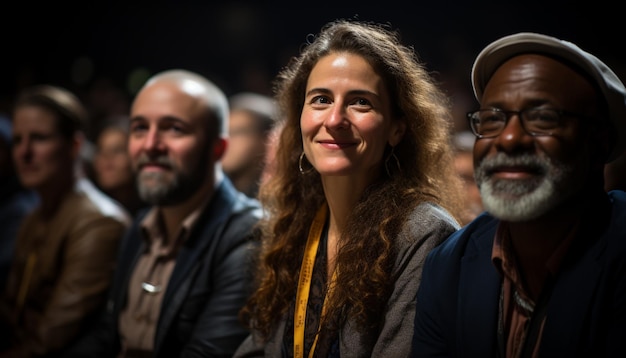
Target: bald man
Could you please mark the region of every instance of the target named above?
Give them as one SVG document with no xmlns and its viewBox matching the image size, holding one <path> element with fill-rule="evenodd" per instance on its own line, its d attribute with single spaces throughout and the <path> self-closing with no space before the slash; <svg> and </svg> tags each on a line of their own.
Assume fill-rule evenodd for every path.
<svg viewBox="0 0 626 358">
<path fill-rule="evenodd" d="M 65 356 L 140 357 L 178 357 L 183 356 L 230 357 L 247 333 L 236 317 L 247 296 L 251 276 L 247 266 L 256 245 L 252 228 L 261 215 L 259 203 L 236 190 L 221 168 L 220 161 L 226 149 L 229 112 L 228 102 L 223 92 L 209 80 L 195 73 L 177 69 L 163 72 L 151 77 L 138 93 L 131 107 L 128 148 L 141 198 L 152 206 L 139 214 L 124 239 L 118 268 L 108 306 L 99 325 L 79 341 Z"/>
</svg>

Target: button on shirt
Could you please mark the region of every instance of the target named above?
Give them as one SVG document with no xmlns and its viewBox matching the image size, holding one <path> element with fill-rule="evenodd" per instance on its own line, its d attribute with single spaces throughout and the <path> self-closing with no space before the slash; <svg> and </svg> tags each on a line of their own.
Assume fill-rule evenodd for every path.
<svg viewBox="0 0 626 358">
<path fill-rule="evenodd" d="M 156 208 L 152 209 L 141 223 L 142 231 L 142 237 L 145 243 L 145 250 L 138 260 L 135 267 L 129 283 L 127 306 L 120 313 L 119 328 L 122 344 L 122 350 L 119 357 L 137 357 L 149 355 L 154 349 L 154 340 L 162 303 L 169 280 L 176 263 L 176 257 L 180 247 L 188 237 L 192 228 L 206 204 L 186 217 L 174 240 L 166 241 L 159 213 Z"/>
</svg>

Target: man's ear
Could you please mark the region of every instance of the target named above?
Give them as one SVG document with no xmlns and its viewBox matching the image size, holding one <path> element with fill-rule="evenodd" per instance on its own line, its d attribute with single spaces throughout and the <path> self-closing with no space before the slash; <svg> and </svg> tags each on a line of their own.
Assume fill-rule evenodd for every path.
<svg viewBox="0 0 626 358">
<path fill-rule="evenodd" d="M 217 138 L 213 147 L 213 160 L 216 161 L 220 161 L 223 156 L 225 152 L 228 145 L 228 141 L 224 138 L 220 137 L 218 138 Z"/>
</svg>

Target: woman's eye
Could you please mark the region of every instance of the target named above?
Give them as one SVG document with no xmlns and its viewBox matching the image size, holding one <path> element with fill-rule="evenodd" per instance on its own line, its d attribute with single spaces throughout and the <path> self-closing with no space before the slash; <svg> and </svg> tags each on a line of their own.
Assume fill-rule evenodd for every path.
<svg viewBox="0 0 626 358">
<path fill-rule="evenodd" d="M 323 96 L 315 96 L 312 100 L 311 102 L 313 103 L 320 104 L 326 104 L 330 103 L 330 102 L 327 97 Z"/>
</svg>

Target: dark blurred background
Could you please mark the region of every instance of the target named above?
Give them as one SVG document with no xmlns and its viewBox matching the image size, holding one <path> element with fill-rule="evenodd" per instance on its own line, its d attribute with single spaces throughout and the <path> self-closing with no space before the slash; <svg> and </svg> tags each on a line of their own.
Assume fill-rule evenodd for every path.
<svg viewBox="0 0 626 358">
<path fill-rule="evenodd" d="M 125 112 L 136 90 L 150 74 L 169 68 L 184 68 L 200 72 L 215 81 L 229 95 L 245 90 L 270 94 L 272 78 L 306 40 L 308 34 L 316 33 L 325 22 L 339 18 L 350 18 L 387 23 L 399 30 L 404 43 L 413 46 L 453 98 L 459 117 L 474 106 L 469 78 L 472 62 L 482 47 L 500 36 L 519 31 L 539 31 L 572 41 L 601 58 L 619 74 L 623 81 L 626 77 L 625 22 L 616 5 L 609 6 L 603 2 L 497 1 L 479 2 L 457 1 L 400 2 L 383 0 L 349 3 L 326 1 L 307 2 L 217 1 L 88 2 L 5 2 L 2 6 L 2 35 L 0 111 L 7 112 L 16 93 L 23 87 L 38 83 L 49 83 L 67 87 L 80 95 L 91 111 L 95 122 L 103 118 Z"/>
</svg>

